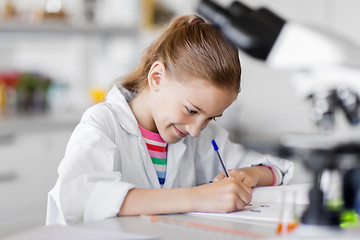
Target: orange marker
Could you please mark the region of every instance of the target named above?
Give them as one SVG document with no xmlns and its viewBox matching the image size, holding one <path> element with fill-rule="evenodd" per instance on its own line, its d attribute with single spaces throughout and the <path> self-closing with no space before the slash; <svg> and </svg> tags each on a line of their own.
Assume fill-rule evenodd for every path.
<svg viewBox="0 0 360 240">
<path fill-rule="evenodd" d="M 283 228 L 283 223 L 279 223 L 279 224 L 277 228 L 276 233 L 279 235 L 293 232 L 299 224 L 296 222 L 289 222 L 291 223 L 287 223 L 285 228 Z"/>
</svg>

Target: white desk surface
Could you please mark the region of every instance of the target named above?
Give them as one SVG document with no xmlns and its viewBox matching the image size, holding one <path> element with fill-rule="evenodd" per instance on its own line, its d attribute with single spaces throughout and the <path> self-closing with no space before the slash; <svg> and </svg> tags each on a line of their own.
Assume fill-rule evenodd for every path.
<svg viewBox="0 0 360 240">
<path fill-rule="evenodd" d="M 174 215 L 166 215 L 167 218 L 171 218 L 175 221 L 183 221 L 201 224 L 205 226 L 212 226 L 219 229 L 234 229 L 237 233 L 230 233 L 220 230 L 212 230 L 196 226 L 188 226 L 159 222 L 153 222 L 147 217 L 138 216 L 114 218 L 99 221 L 76 225 L 67 228 L 75 228 L 90 231 L 87 237 L 81 237 L 69 234 L 66 230 L 66 234 L 62 235 L 64 233 L 63 229 L 45 227 L 33 229 L 2 239 L 5 240 L 46 240 L 50 239 L 55 240 L 61 239 L 71 240 L 94 239 L 100 239 L 91 236 L 91 231 L 96 230 L 105 233 L 130 233 L 138 235 L 150 236 L 147 238 L 130 238 L 117 238 L 109 234 L 105 234 L 101 239 L 149 239 L 172 240 L 189 240 L 193 239 L 200 240 L 206 239 L 207 240 L 264 239 L 298 240 L 302 239 L 313 240 L 357 239 L 360 234 L 360 228 L 352 229 L 349 231 L 335 231 L 334 228 L 327 228 L 325 234 L 320 234 L 316 236 L 314 228 L 306 229 L 305 233 L 310 235 L 297 235 L 291 234 L 285 237 L 276 236 L 276 224 L 272 224 L 268 222 L 261 222 L 231 221 L 208 218 L 184 214 L 178 214 Z M 259 238 L 244 234 L 239 234 L 243 231 L 249 233 L 260 234 L 265 237 Z"/>
<path fill-rule="evenodd" d="M 111 231 L 131 233 L 151 236 L 155 239 L 170 240 L 199 239 L 216 240 L 220 239 L 224 240 L 241 239 L 257 239 L 251 235 L 251 233 L 263 235 L 267 237 L 275 237 L 276 226 L 273 224 L 265 223 L 265 225 L 260 225 L 243 222 L 230 221 L 201 217 L 184 214 L 176 214 L 174 215 L 166 215 L 166 217 L 175 221 L 181 221 L 201 224 L 201 227 L 197 226 L 188 226 L 162 222 L 152 222 L 149 217 L 139 216 L 135 216 L 114 218 L 77 225 L 73 225 L 73 227 L 92 230 Z M 48 227 L 42 227 L 10 236 L 2 240 L 21 240 L 25 239 L 30 240 L 48 240 L 50 235 L 56 236 L 62 233 L 58 229 L 54 229 L 43 234 L 42 233 Z M 236 233 L 230 233 L 225 230 L 236 230 Z M 207 228 L 209 226 L 217 229 L 212 230 Z M 72 239 L 77 240 L 77 238 L 63 238 L 66 239 Z M 250 236 L 246 234 L 250 232 Z M 55 240 L 59 238 L 51 238 Z"/>
<path fill-rule="evenodd" d="M 151 236 L 147 239 L 175 240 L 180 239 L 216 240 L 249 239 L 281 239 L 276 234 L 277 222 L 228 218 L 224 219 L 206 217 L 190 214 L 174 214 L 170 215 L 159 215 L 167 220 L 165 221 L 151 221 L 149 216 L 135 216 L 114 218 L 74 225 L 71 227 L 41 227 L 16 234 L 3 239 L 4 240 L 46 240 L 50 239 L 55 240 L 61 239 L 62 240 L 99 239 L 91 236 L 91 230 L 97 230 L 104 233 L 130 233 Z M 359 239 L 360 233 L 360 225 L 359 227 L 343 231 L 335 231 L 334 228 L 322 228 L 302 225 L 297 231 L 301 234 L 291 234 L 281 240 L 289 239 L 293 240 L 302 239 L 325 239 Z M 274 203 L 279 202 L 280 193 L 285 190 L 292 189 L 297 189 L 301 196 L 305 196 L 309 188 L 309 184 L 278 187 L 267 187 L 254 192 L 253 198 L 260 199 L 268 198 L 267 200 Z M 306 198 L 301 197 L 296 200 L 296 205 L 302 206 L 308 202 Z M 73 227 L 80 230 L 82 238 L 74 236 Z M 129 238 L 118 238 L 104 237 L 103 239 L 131 239 Z M 261 234 L 263 238 L 256 237 Z M 307 234 L 311 233 L 310 236 L 303 236 Z M 318 236 L 314 236 L 318 232 Z"/>
<path fill-rule="evenodd" d="M 156 236 L 162 237 L 159 239 L 171 239 L 175 240 L 179 239 L 205 239 L 209 240 L 216 239 L 256 239 L 250 234 L 269 236 L 275 236 L 276 225 L 269 223 L 264 223 L 264 225 L 258 225 L 250 222 L 242 221 L 232 221 L 193 216 L 185 214 L 178 214 L 176 215 L 167 215 L 166 218 L 176 221 L 183 222 L 188 222 L 202 225 L 199 226 L 176 224 L 165 222 L 153 222 L 147 217 L 122 217 L 112 220 L 104 221 L 100 224 L 93 223 L 85 224 L 84 227 L 100 227 L 103 229 L 113 229 L 117 227 L 124 231 Z M 226 231 L 229 230 L 238 230 L 238 232 L 232 233 Z M 213 227 L 221 230 L 212 229 Z M 240 234 L 243 230 L 244 234 Z M 110 225 L 114 225 L 111 228 Z"/>
</svg>

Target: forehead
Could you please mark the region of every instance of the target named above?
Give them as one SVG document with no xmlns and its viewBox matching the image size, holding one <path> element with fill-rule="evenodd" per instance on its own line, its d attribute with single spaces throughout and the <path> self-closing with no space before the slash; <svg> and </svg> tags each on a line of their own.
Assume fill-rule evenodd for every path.
<svg viewBox="0 0 360 240">
<path fill-rule="evenodd" d="M 170 86 L 176 89 L 175 94 L 182 97 L 186 101 L 193 105 L 202 109 L 202 110 L 210 115 L 221 115 L 224 110 L 236 99 L 237 93 L 232 89 L 223 88 L 216 86 L 208 81 L 203 79 L 195 78 L 189 78 L 182 81 L 173 80 L 168 82 Z"/>
</svg>

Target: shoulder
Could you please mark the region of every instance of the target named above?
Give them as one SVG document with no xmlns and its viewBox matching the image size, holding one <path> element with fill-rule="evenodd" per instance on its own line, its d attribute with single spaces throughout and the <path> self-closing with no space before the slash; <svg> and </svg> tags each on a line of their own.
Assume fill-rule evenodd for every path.
<svg viewBox="0 0 360 240">
<path fill-rule="evenodd" d="M 109 93 L 106 101 L 98 104 L 94 105 L 86 110 L 82 117 L 80 124 L 87 126 L 91 125 L 111 135 L 117 134 L 122 129 L 128 133 L 138 135 L 139 130 L 136 119 L 129 105 L 127 100 L 118 89 L 112 89 Z"/>
<path fill-rule="evenodd" d="M 107 136 L 112 139 L 114 138 L 116 132 L 118 132 L 118 122 L 115 114 L 110 104 L 104 103 L 100 103 L 95 105 L 94 105 L 87 109 L 84 113 L 77 127 L 74 132 L 83 135 L 89 133 L 99 136 Z"/>
<path fill-rule="evenodd" d="M 115 85 L 109 92 L 106 97 L 106 101 L 92 106 L 85 111 L 82 117 L 81 122 L 97 123 L 102 125 L 105 124 L 112 124 L 120 122 L 118 116 L 122 119 L 128 115 L 133 115 L 127 101 L 121 91 Z"/>
<path fill-rule="evenodd" d="M 110 123 L 113 119 L 115 114 L 110 104 L 106 103 L 100 103 L 93 106 L 92 106 L 85 111 L 81 119 L 82 124 L 83 123 L 94 123 L 103 124 Z"/>
</svg>

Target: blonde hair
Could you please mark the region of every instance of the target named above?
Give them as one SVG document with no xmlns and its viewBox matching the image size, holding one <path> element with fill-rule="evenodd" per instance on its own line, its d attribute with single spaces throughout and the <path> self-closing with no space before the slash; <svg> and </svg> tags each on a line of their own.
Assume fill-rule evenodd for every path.
<svg viewBox="0 0 360 240">
<path fill-rule="evenodd" d="M 184 80 L 188 77 L 195 77 L 209 81 L 216 86 L 233 90 L 240 93 L 241 67 L 237 48 L 225 39 L 221 32 L 214 26 L 205 22 L 203 19 L 195 15 L 186 15 L 175 18 L 169 26 L 161 36 L 147 48 L 141 60 L 134 71 L 121 80 L 123 87 L 133 92 L 140 92 L 147 87 L 147 77 L 151 67 L 154 62 L 159 61 L 165 64 L 166 74 L 178 80 Z"/>
</svg>

